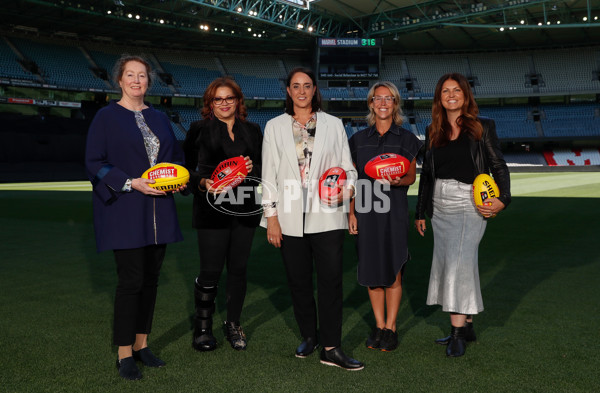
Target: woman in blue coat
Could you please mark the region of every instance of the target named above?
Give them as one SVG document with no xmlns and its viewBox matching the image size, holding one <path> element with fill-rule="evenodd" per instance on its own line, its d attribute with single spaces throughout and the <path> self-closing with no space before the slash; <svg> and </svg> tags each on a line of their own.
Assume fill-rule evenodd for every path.
<svg viewBox="0 0 600 393">
<path fill-rule="evenodd" d="M 93 187 L 94 226 L 98 251 L 113 250 L 117 267 L 118 279 L 114 308 L 114 344 L 118 346 L 117 368 L 124 379 L 141 379 L 141 374 L 135 361 L 139 360 L 148 367 L 160 367 L 166 365 L 149 350 L 147 338 L 151 328 L 160 270 L 166 250 L 166 244 L 182 240 L 172 193 L 155 190 L 147 184 L 155 181 L 141 178 L 141 174 L 153 165 L 162 162 L 183 163 L 183 154 L 177 142 L 167 117 L 144 102 L 144 96 L 151 83 L 151 66 L 141 57 L 124 55 L 115 65 L 114 79 L 122 91 L 122 99 L 110 101 L 109 105 L 99 110 L 93 120 L 89 130 L 86 149 L 86 170 Z"/>
</svg>

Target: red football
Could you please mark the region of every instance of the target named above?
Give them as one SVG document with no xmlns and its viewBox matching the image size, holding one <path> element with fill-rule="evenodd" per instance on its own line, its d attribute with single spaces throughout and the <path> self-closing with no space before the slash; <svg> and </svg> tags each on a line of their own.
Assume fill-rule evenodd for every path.
<svg viewBox="0 0 600 393">
<path fill-rule="evenodd" d="M 374 179 L 381 179 L 390 176 L 393 178 L 405 176 L 410 167 L 410 161 L 406 158 L 400 155 L 393 153 L 385 153 L 376 156 L 366 163 L 364 169 L 365 173 L 370 177 Z"/>
<path fill-rule="evenodd" d="M 345 182 L 347 178 L 345 170 L 339 167 L 332 167 L 323 173 L 319 180 L 319 197 L 323 200 L 336 195 L 340 193 Z"/>
<path fill-rule="evenodd" d="M 210 179 L 214 182 L 211 186 L 213 188 L 221 189 L 225 187 L 229 187 L 234 188 L 240 184 L 248 174 L 246 166 L 246 160 L 242 157 L 234 157 L 221 162 L 213 172 Z"/>
</svg>

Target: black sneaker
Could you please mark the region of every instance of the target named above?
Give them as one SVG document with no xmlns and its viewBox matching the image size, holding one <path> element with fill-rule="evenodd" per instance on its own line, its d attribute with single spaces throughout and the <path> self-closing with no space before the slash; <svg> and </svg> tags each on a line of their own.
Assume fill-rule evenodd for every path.
<svg viewBox="0 0 600 393">
<path fill-rule="evenodd" d="M 142 378 L 142 374 L 137 366 L 133 357 L 127 357 L 122 359 L 117 359 L 116 366 L 118 370 L 121 377 L 128 380 L 139 380 Z"/>
<path fill-rule="evenodd" d="M 395 350 L 398 346 L 398 333 L 389 329 L 384 329 L 382 337 L 380 342 L 379 349 L 387 352 Z"/>
<path fill-rule="evenodd" d="M 314 352 L 319 346 L 319 345 L 316 338 L 309 337 L 305 339 L 304 339 L 301 344 L 297 347 L 296 351 L 295 356 L 299 358 L 305 358 Z"/>
<path fill-rule="evenodd" d="M 133 350 L 132 354 L 134 359 L 142 362 L 145 366 L 159 368 L 165 366 L 166 364 L 165 362 L 154 355 L 148 347 L 145 347 L 138 351 Z"/>
<path fill-rule="evenodd" d="M 239 322 L 232 322 L 224 321 L 224 330 L 226 338 L 231 345 L 233 349 L 238 350 L 245 350 L 247 345 L 246 337 L 241 326 L 240 327 Z"/>
<path fill-rule="evenodd" d="M 365 367 L 363 363 L 355 359 L 349 357 L 338 347 L 326 351 L 324 347 L 321 351 L 320 363 L 327 365 L 339 367 L 351 371 L 356 371 L 361 370 Z"/>
<path fill-rule="evenodd" d="M 374 349 L 379 349 L 383 333 L 383 329 L 375 327 L 367 339 L 365 344 L 367 348 Z"/>
</svg>

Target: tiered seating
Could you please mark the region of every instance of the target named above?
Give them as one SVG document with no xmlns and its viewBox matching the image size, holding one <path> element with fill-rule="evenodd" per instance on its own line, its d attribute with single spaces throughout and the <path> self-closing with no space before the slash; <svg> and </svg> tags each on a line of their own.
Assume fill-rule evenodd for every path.
<svg viewBox="0 0 600 393">
<path fill-rule="evenodd" d="M 191 67 L 187 65 L 182 65 L 163 62 L 162 65 L 165 71 L 173 76 L 176 83 L 175 89 L 182 94 L 201 97 L 208 85 L 215 79 L 222 75 L 217 71 Z"/>
<path fill-rule="evenodd" d="M 407 66 L 411 76 L 420 87 L 420 91 L 416 89 L 416 92 L 425 92 L 432 96 L 438 79 L 443 75 L 450 72 L 458 72 L 463 74 L 467 74 L 466 63 L 465 59 L 466 55 L 462 56 L 452 55 L 439 55 L 435 56 L 429 55 L 412 55 L 406 57 Z"/>
<path fill-rule="evenodd" d="M 550 151 L 545 151 L 544 155 L 549 166 L 581 166 L 600 165 L 600 151 L 597 149 L 573 149 L 557 148 Z"/>
<path fill-rule="evenodd" d="M 366 100 L 368 95 L 369 89 L 370 88 L 362 87 L 353 87 L 355 88 L 351 88 L 353 96 L 358 99 L 362 99 Z"/>
<path fill-rule="evenodd" d="M 558 105 L 546 105 L 542 107 L 545 117 L 542 121 L 542 126 L 545 137 L 563 137 L 600 136 L 600 117 L 595 116 L 595 110 L 597 106 L 590 104 L 583 104 L 581 105 L 572 105 L 568 106 Z"/>
<path fill-rule="evenodd" d="M 600 91 L 600 82 L 597 80 L 593 80 L 594 75 L 593 72 L 598 70 L 598 52 L 587 48 L 582 48 L 577 50 L 572 50 L 562 49 L 558 50 L 533 52 L 536 71 L 541 74 L 544 81 L 545 86 L 540 86 L 540 92 L 553 93 L 571 93 L 595 91 Z"/>
<path fill-rule="evenodd" d="M 284 109 L 272 109 L 270 110 L 249 110 L 248 116 L 248 120 L 257 123 L 261 128 L 263 132 L 266 124 L 269 120 L 284 113 Z"/>
<path fill-rule="evenodd" d="M 502 94 L 514 95 L 523 95 L 531 92 L 531 88 L 526 88 L 526 76 L 529 72 L 527 54 L 523 52 L 506 52 L 504 53 L 494 53 L 470 54 L 468 57 L 472 74 L 478 78 L 480 85 L 475 87 L 475 91 L 477 95 L 490 96 Z"/>
<path fill-rule="evenodd" d="M 481 116 L 490 118 L 494 120 L 496 124 L 496 131 L 500 139 L 525 138 L 535 138 L 538 136 L 534 122 L 531 120 L 527 120 L 529 108 L 525 107 L 483 107 L 479 109 Z"/>
<path fill-rule="evenodd" d="M 189 130 L 191 123 L 203 119 L 198 108 L 186 106 L 174 106 L 171 111 L 178 113 L 180 119 L 180 123 L 185 130 Z"/>
<path fill-rule="evenodd" d="M 282 99 L 285 95 L 278 80 L 286 77 L 283 65 L 276 57 L 269 56 L 249 55 L 227 55 L 220 58 L 227 72 L 234 76 L 243 91 L 245 96 L 249 97 Z"/>
<path fill-rule="evenodd" d="M 0 76 L 3 77 L 31 80 L 35 77 L 29 72 L 24 70 L 17 62 L 18 58 L 4 40 L 0 38 Z"/>
<path fill-rule="evenodd" d="M 11 40 L 23 55 L 37 64 L 40 70 L 41 75 L 48 84 L 53 84 L 65 88 L 82 89 L 104 89 L 106 86 L 102 80 L 94 76 L 90 69 L 90 65 L 80 50 L 76 47 L 56 44 L 47 42 L 42 42 L 15 38 Z"/>
<path fill-rule="evenodd" d="M 320 93 L 321 93 L 323 99 L 327 100 L 334 99 L 349 99 L 350 97 L 350 93 L 347 88 L 343 87 L 334 87 L 332 88 L 326 88 L 320 89 Z"/>
</svg>

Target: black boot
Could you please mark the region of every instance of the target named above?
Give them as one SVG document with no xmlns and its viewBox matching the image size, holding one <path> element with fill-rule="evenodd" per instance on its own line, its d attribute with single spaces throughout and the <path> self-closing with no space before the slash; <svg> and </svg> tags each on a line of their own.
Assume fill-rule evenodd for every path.
<svg viewBox="0 0 600 393">
<path fill-rule="evenodd" d="M 195 311 L 193 341 L 192 345 L 195 350 L 202 351 L 211 351 L 217 348 L 217 342 L 212 331 L 212 317 L 215 310 L 215 306 L 214 302 L 217 292 L 217 287 L 208 288 L 200 286 L 196 280 L 194 289 L 195 303 Z"/>
<path fill-rule="evenodd" d="M 446 349 L 446 355 L 449 357 L 457 357 L 465 355 L 466 346 L 465 335 L 466 327 L 456 327 L 452 326 L 450 340 Z"/>
<path fill-rule="evenodd" d="M 472 322 L 466 322 L 465 327 L 465 341 L 468 342 L 472 342 L 476 341 L 476 335 L 474 331 L 473 324 Z M 450 341 L 451 335 L 446 336 L 446 337 L 438 339 L 435 340 L 435 343 L 442 345 L 448 345 L 449 341 Z"/>
</svg>

